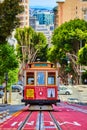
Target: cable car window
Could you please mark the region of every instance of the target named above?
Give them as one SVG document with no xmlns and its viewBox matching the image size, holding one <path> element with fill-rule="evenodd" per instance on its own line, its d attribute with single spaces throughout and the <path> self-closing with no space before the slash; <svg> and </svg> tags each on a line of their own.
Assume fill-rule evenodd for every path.
<svg viewBox="0 0 87 130">
<path fill-rule="evenodd" d="M 28 72 L 27 75 L 27 84 L 34 85 L 34 72 Z"/>
<path fill-rule="evenodd" d="M 55 89 L 53 88 L 48 88 L 47 91 L 47 97 L 50 98 L 55 97 Z"/>
<path fill-rule="evenodd" d="M 40 85 L 44 85 L 45 83 L 45 76 L 44 72 L 37 72 L 37 84 Z"/>
<path fill-rule="evenodd" d="M 48 84 L 54 84 L 54 77 L 48 77 Z"/>
<path fill-rule="evenodd" d="M 51 85 L 49 84 L 54 85 L 55 83 L 55 73 L 48 72 L 48 85 Z"/>
<path fill-rule="evenodd" d="M 30 85 L 34 84 L 34 78 L 28 78 L 28 84 L 32 84 Z"/>
</svg>

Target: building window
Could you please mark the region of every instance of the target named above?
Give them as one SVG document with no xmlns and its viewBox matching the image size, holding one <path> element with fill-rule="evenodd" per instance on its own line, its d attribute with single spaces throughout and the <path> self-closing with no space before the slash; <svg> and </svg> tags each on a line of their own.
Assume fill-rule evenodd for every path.
<svg viewBox="0 0 87 130">
<path fill-rule="evenodd" d="M 84 10 L 84 20 L 87 21 L 87 10 Z"/>
</svg>

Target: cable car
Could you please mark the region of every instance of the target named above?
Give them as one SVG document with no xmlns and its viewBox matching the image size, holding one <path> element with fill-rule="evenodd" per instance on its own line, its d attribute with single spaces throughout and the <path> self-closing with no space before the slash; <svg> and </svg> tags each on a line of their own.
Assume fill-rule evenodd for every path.
<svg viewBox="0 0 87 130">
<path fill-rule="evenodd" d="M 24 69 L 24 77 L 23 75 L 24 80 L 24 84 L 23 97 L 22 102 L 25 102 L 25 105 L 29 104 L 33 104 L 33 105 L 37 104 L 41 105 L 42 104 L 55 104 L 59 101 L 58 96 L 58 84 L 57 86 L 58 79 L 57 81 L 58 73 L 58 68 L 54 67 L 54 64 L 49 62 L 31 62 L 33 63 L 29 63 Z"/>
</svg>

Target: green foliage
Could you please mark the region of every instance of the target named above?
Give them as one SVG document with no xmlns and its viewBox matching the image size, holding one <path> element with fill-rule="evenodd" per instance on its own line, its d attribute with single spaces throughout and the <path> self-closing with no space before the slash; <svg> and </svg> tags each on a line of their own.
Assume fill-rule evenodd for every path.
<svg viewBox="0 0 87 130">
<path fill-rule="evenodd" d="M 19 26 L 19 18 L 16 16 L 19 14 L 23 11 L 23 7 L 19 5 L 20 1 L 21 0 L 5 0 L 1 3 L 0 4 L 0 43 L 3 43 L 5 40 L 6 42 L 6 40 L 11 34 L 14 29 Z"/>
<path fill-rule="evenodd" d="M 49 49 L 48 54 L 48 60 L 52 62 L 56 62 L 54 63 L 59 62 L 61 65 L 62 61 L 62 58 L 65 58 L 66 56 L 64 51 L 63 48 L 59 48 L 55 45 L 54 45 Z"/>
<path fill-rule="evenodd" d="M 48 46 L 49 45 L 44 45 L 38 52 L 36 58 L 36 59 L 40 59 L 40 61 L 45 61 L 46 62 L 48 58 L 47 56 Z"/>
<path fill-rule="evenodd" d="M 17 56 L 19 60 L 20 63 L 23 59 L 22 52 L 22 50 L 19 44 L 17 44 L 16 47 Z"/>
<path fill-rule="evenodd" d="M 55 61 L 60 61 L 61 63 L 61 58 L 62 58 L 66 57 L 66 53 L 68 52 L 73 53 L 75 51 L 74 48 L 73 43 L 76 43 L 78 46 L 78 42 L 79 43 L 81 39 L 82 41 L 83 39 L 84 45 L 87 40 L 87 22 L 83 20 L 77 19 L 73 20 L 68 21 L 70 22 L 66 22 L 56 29 L 54 31 L 52 39 L 52 44 L 55 46 L 51 48 L 53 49 L 50 49 L 50 53 L 49 51 L 50 56 L 49 57 L 51 58 L 49 58 L 52 62 L 52 60 Z M 54 60 L 53 58 L 52 55 L 53 56 L 55 56 Z"/>
<path fill-rule="evenodd" d="M 82 81 L 84 84 L 84 80 L 87 79 L 87 71 L 86 69 L 84 73 L 83 71 L 82 77 Z"/>
<path fill-rule="evenodd" d="M 23 46 L 23 45 L 27 46 L 27 45 L 31 44 L 32 38 L 35 32 L 34 31 L 32 27 L 25 27 L 23 28 L 17 28 L 16 31 L 15 38 L 16 38 L 19 45 Z"/>
<path fill-rule="evenodd" d="M 72 67 L 67 65 L 65 68 L 65 72 L 68 73 L 70 73 L 72 71 Z"/>
<path fill-rule="evenodd" d="M 18 67 L 18 62 L 15 52 L 14 48 L 7 43 L 8 44 L 4 43 L 6 44 L 1 45 L 3 44 L 0 45 L 0 76 L 4 76 L 4 73 L 9 72 L 9 70 L 13 70 Z"/>
<path fill-rule="evenodd" d="M 31 52 L 30 52 L 33 45 L 32 38 L 33 40 L 33 36 L 35 33 L 32 27 L 26 27 L 22 28 L 17 28 L 16 31 L 15 38 L 16 38 L 18 43 L 17 48 L 17 52 L 19 55 L 20 60 L 24 62 L 28 61 L 28 56 L 30 56 Z"/>
<path fill-rule="evenodd" d="M 30 62 L 34 61 L 37 57 L 41 57 L 41 51 L 44 51 L 44 47 L 46 50 L 46 38 L 44 34 L 42 33 L 37 33 L 31 28 L 33 27 L 23 27 L 25 28 L 20 29 L 22 28 L 17 28 L 16 31 L 15 37 L 17 40 L 18 44 L 17 49 L 19 51 L 17 51 L 20 56 L 20 60 L 22 61 L 23 59 L 23 62 L 27 62 L 26 61 Z M 43 56 L 42 57 L 43 59 Z"/>
<path fill-rule="evenodd" d="M 36 32 L 33 38 L 33 42 L 35 46 L 35 49 L 39 49 L 44 47 L 46 44 L 46 38 L 44 34 L 40 32 Z"/>
<path fill-rule="evenodd" d="M 78 63 L 82 65 L 87 65 L 87 44 L 85 44 L 85 46 L 79 50 L 78 55 Z"/>
<path fill-rule="evenodd" d="M 17 83 L 18 81 L 18 73 L 19 69 L 17 68 L 13 70 L 11 70 L 9 71 L 8 76 L 8 88 L 13 84 Z"/>
</svg>

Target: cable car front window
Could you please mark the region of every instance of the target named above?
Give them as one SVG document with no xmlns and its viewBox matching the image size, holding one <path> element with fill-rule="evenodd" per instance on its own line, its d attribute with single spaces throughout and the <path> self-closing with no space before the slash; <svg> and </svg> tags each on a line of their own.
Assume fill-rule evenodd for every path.
<svg viewBox="0 0 87 130">
<path fill-rule="evenodd" d="M 37 72 L 37 81 L 38 85 L 44 85 L 45 83 L 45 76 L 44 72 Z"/>
<path fill-rule="evenodd" d="M 55 85 L 55 72 L 48 72 L 48 85 Z"/>
<path fill-rule="evenodd" d="M 48 77 L 48 84 L 53 84 L 54 85 L 55 84 L 54 79 L 54 77 L 52 76 L 50 77 Z"/>
</svg>

